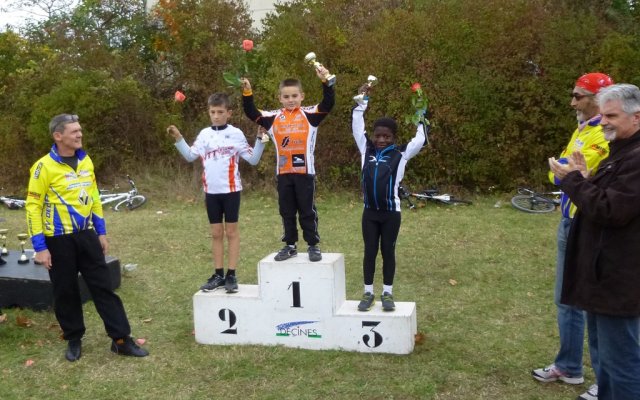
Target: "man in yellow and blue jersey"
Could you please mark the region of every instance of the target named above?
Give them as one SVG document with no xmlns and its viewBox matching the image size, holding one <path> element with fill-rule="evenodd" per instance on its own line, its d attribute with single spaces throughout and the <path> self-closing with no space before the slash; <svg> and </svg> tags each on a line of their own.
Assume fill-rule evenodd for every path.
<svg viewBox="0 0 640 400">
<path fill-rule="evenodd" d="M 82 129 L 77 115 L 59 114 L 51 120 L 49 127 L 54 143 L 49 153 L 36 162 L 31 168 L 26 206 L 28 229 L 35 251 L 35 261 L 48 269 L 53 290 L 55 315 L 63 331 L 63 338 L 68 341 L 65 357 L 69 361 L 77 361 L 81 356 L 81 341 L 85 331 L 81 298 L 78 283 L 78 273 L 82 274 L 108 334 L 112 339 L 111 351 L 117 354 L 141 357 L 148 355 L 147 351 L 139 347 L 130 336 L 131 330 L 121 299 L 113 291 L 105 258 L 108 247 L 106 228 L 92 161 L 82 148 Z"/>
<path fill-rule="evenodd" d="M 557 258 L 554 301 L 557 307 L 557 318 L 560 341 L 560 348 L 553 364 L 532 371 L 532 376 L 537 380 L 543 382 L 561 381 L 570 384 L 580 384 L 584 382 L 582 361 L 583 357 L 585 318 L 583 310 L 560 303 L 560 298 L 563 282 L 564 268 L 567 239 L 576 207 L 564 192 L 561 197 L 561 209 L 562 215 L 557 234 Z M 600 124 L 601 116 L 595 96 L 601 89 L 613 84 L 612 78 L 605 74 L 596 72 L 582 75 L 576 82 L 571 95 L 571 106 L 576 112 L 578 126 L 558 161 L 566 165 L 568 157 L 577 150 L 584 155 L 588 169 L 593 175 L 601 162 L 609 155 L 609 147 Z M 584 400 L 597 400 L 597 385 L 592 385 L 587 392 L 577 398 Z M 593 369 L 597 371 L 599 366 L 597 354 L 590 354 Z M 550 170 L 549 180 L 557 186 L 561 183 Z"/>
</svg>

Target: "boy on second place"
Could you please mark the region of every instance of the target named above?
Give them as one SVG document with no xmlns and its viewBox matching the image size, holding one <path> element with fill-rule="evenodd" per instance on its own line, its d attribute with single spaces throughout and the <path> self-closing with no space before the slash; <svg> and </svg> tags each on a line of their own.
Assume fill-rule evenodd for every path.
<svg viewBox="0 0 640 400">
<path fill-rule="evenodd" d="M 212 125 L 202 130 L 197 137 L 193 145 L 189 147 L 178 129 L 172 125 L 167 128 L 167 132 L 176 140 L 175 146 L 183 157 L 190 162 L 200 158 L 203 164 L 203 182 L 205 194 L 205 203 L 212 234 L 212 249 L 214 264 L 214 273 L 200 289 L 204 291 L 210 291 L 222 286 L 230 293 L 235 293 L 238 289 L 236 270 L 239 258 L 240 241 L 238 224 L 240 203 L 240 194 L 242 187 L 239 169 L 240 156 L 252 165 L 257 165 L 265 148 L 261 140 L 256 140 L 255 149 L 250 146 L 241 130 L 227 123 L 232 113 L 228 96 L 224 93 L 215 93 L 208 98 L 208 112 Z M 226 278 L 224 274 L 224 239 L 225 235 L 228 243 L 228 266 Z"/>
<path fill-rule="evenodd" d="M 335 91 L 324 79 L 329 73 L 323 66 L 316 70 L 318 76 L 323 82 L 323 99 L 319 104 L 308 107 L 300 107 L 304 97 L 301 81 L 294 79 L 285 79 L 280 83 L 278 99 L 282 105 L 281 109 L 273 111 L 260 111 L 255 105 L 250 82 L 246 79 L 242 79 L 243 87 L 243 106 L 245 114 L 251 119 L 266 129 L 275 145 L 277 163 L 276 167 L 279 210 L 283 223 L 284 232 L 282 240 L 286 244 L 275 256 L 275 261 L 282 261 L 297 255 L 298 233 L 296 219 L 297 214 L 303 233 L 303 238 L 307 242 L 309 260 L 313 262 L 322 260 L 322 256 L 318 244 L 320 240 L 317 227 L 318 221 L 316 208 L 314 202 L 315 184 L 314 152 L 318 126 L 331 110 L 335 102 Z"/>
</svg>

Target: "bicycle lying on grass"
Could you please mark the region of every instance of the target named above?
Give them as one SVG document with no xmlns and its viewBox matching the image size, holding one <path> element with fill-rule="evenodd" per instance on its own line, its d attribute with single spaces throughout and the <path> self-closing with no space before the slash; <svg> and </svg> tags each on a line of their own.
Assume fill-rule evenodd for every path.
<svg viewBox="0 0 640 400">
<path fill-rule="evenodd" d="M 0 203 L 3 203 L 7 208 L 15 210 L 24 208 L 26 204 L 26 200 L 22 197 L 11 195 L 6 196 L 2 195 L 0 195 Z M 4 190 L 4 188 L 0 188 L 0 192 Z"/>
<path fill-rule="evenodd" d="M 5 204 L 6 207 L 13 210 L 20 209 L 24 208 L 26 204 L 26 200 L 22 198 L 14 196 L 0 196 L 0 202 Z"/>
<path fill-rule="evenodd" d="M 405 187 L 401 185 L 398 188 L 398 194 L 401 200 L 406 200 L 410 209 L 415 209 L 416 205 L 411 200 L 412 197 L 417 200 L 425 202 L 430 202 L 428 201 L 449 205 L 469 205 L 473 203 L 471 201 L 459 198 L 449 194 L 440 194 L 438 189 L 426 189 L 419 193 L 412 192 Z"/>
<path fill-rule="evenodd" d="M 553 212 L 560 203 L 560 196 L 562 192 L 558 191 L 539 193 L 527 188 L 518 188 L 517 191 L 519 193 L 512 197 L 511 202 L 512 206 L 518 210 L 530 213 L 546 213 Z"/>
<path fill-rule="evenodd" d="M 102 205 L 115 204 L 112 208 L 114 211 L 129 210 L 133 210 L 145 204 L 147 200 L 145 196 L 139 193 L 137 188 L 134 182 L 128 174 L 127 178 L 132 189 L 127 192 L 112 193 L 108 190 L 102 189 L 100 191 L 100 198 Z"/>
</svg>

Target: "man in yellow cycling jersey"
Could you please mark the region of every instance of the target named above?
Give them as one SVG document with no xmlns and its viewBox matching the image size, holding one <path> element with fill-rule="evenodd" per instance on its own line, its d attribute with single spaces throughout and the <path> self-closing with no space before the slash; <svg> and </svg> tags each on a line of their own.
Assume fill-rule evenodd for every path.
<svg viewBox="0 0 640 400">
<path fill-rule="evenodd" d="M 82 129 L 77 115 L 59 114 L 52 119 L 49 126 L 54 142 L 50 152 L 35 163 L 31 168 L 26 206 L 28 229 L 36 254 L 34 260 L 48 269 L 53 288 L 54 306 L 56 317 L 63 331 L 63 338 L 69 342 L 65 355 L 68 361 L 77 361 L 81 356 L 81 340 L 85 332 L 82 305 L 78 283 L 78 273 L 82 274 L 92 296 L 96 308 L 104 323 L 108 336 L 112 338 L 111 351 L 117 354 L 141 357 L 148 355 L 147 351 L 139 347 L 130 336 L 131 330 L 121 299 L 112 290 L 111 280 L 105 257 L 108 247 L 104 218 L 91 159 L 82 148 Z"/>
<path fill-rule="evenodd" d="M 560 341 L 560 348 L 553 364 L 532 371 L 532 376 L 537 380 L 543 382 L 561 381 L 570 384 L 580 384 L 584 382 L 582 361 L 583 356 L 585 317 L 581 309 L 563 304 L 560 301 L 563 279 L 567 239 L 576 207 L 564 193 L 561 197 L 561 209 L 562 215 L 557 234 L 557 258 L 555 288 L 555 300 Z M 602 88 L 612 85 L 613 81 L 608 75 L 596 72 L 582 75 L 576 82 L 571 95 L 571 106 L 576 112 L 578 126 L 558 161 L 564 164 L 573 152 L 578 151 L 584 155 L 589 170 L 594 174 L 601 161 L 609 155 L 609 147 L 600 123 L 602 117 L 595 96 Z M 594 385 L 578 399 L 589 400 L 597 400 L 597 385 Z M 598 354 L 591 354 L 592 367 L 597 371 L 598 365 Z M 550 170 L 549 178 L 552 183 L 559 185 L 560 181 Z"/>
</svg>

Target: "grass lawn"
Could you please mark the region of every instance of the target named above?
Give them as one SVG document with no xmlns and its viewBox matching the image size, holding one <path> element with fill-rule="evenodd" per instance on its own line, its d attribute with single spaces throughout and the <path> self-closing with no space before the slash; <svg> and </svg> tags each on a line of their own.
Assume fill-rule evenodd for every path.
<svg viewBox="0 0 640 400">
<path fill-rule="evenodd" d="M 122 286 L 117 291 L 124 301 L 135 337 L 145 338 L 151 355 L 141 360 L 112 355 L 102 324 L 91 301 L 84 306 L 87 331 L 83 343 L 83 357 L 73 364 L 63 358 L 65 346 L 53 313 L 6 308 L 7 321 L 0 325 L 0 399 L 326 399 L 573 399 L 593 382 L 592 369 L 586 368 L 586 385 L 541 384 L 530 378 L 530 370 L 553 362 L 558 346 L 553 289 L 555 269 L 555 232 L 559 214 L 529 215 L 511 208 L 508 196 L 476 198 L 472 207 L 431 205 L 411 212 L 405 209 L 397 249 L 397 271 L 393 294 L 397 301 L 414 301 L 417 305 L 418 330 L 426 337 L 409 356 L 378 355 L 336 351 L 313 351 L 279 347 L 198 345 L 193 336 L 192 295 L 211 273 L 210 234 L 202 202 L 196 190 L 187 190 L 178 195 L 150 196 L 149 203 L 134 212 L 106 212 L 112 254 L 123 264 L 137 263 L 137 270 L 123 273 Z M 317 197 L 323 251 L 344 253 L 348 299 L 357 300 L 362 294 L 361 262 L 363 249 L 360 229 L 361 203 L 356 195 L 331 193 L 324 188 Z M 247 191 L 243 194 L 240 225 L 242 242 L 239 283 L 257 284 L 257 261 L 279 248 L 281 231 L 276 198 L 272 191 Z M 0 227 L 10 228 L 9 248 L 17 248 L 15 234 L 25 230 L 24 212 L 2 208 Z M 376 277 L 376 294 L 381 294 L 380 257 Z M 17 325 L 17 316 L 32 320 L 30 328 Z"/>
</svg>

